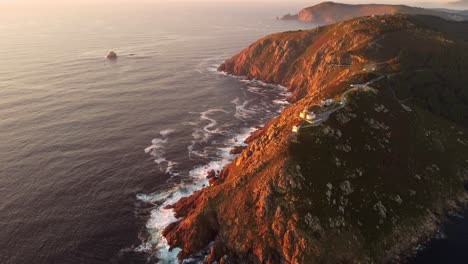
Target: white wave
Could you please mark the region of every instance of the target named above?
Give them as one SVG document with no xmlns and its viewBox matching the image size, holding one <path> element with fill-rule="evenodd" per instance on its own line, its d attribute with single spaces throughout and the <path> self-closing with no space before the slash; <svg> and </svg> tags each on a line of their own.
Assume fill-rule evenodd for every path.
<svg viewBox="0 0 468 264">
<path fill-rule="evenodd" d="M 210 72 L 217 72 L 217 70 L 219 66 L 217 67 L 212 66 L 214 67 L 209 67 L 206 69 Z"/>
<path fill-rule="evenodd" d="M 279 84 L 268 83 L 257 79 L 246 79 L 245 77 L 241 77 L 243 78 L 241 81 L 241 82 L 249 84 L 253 86 L 259 86 L 267 88 L 272 88 L 279 91 L 287 91 L 287 89 L 286 87 Z"/>
<path fill-rule="evenodd" d="M 218 112 L 228 113 L 228 112 L 222 109 L 210 109 L 206 111 L 201 113 L 201 119 L 204 120 L 210 121 L 210 123 L 203 128 L 203 130 L 209 133 L 218 133 L 221 131 L 218 129 L 211 129 L 214 127 L 218 124 L 216 120 L 212 118 L 209 117 L 210 114 Z"/>
<path fill-rule="evenodd" d="M 279 100 L 273 100 L 273 104 L 274 103 L 278 105 L 284 105 L 286 106 L 291 104 L 287 101 L 285 100 L 277 99 Z"/>
<path fill-rule="evenodd" d="M 219 112 L 226 113 L 230 113 L 222 109 L 209 109 L 209 110 L 199 113 L 200 117 L 199 123 L 192 123 L 192 125 L 196 126 L 193 131 L 192 134 L 193 139 L 190 145 L 187 147 L 189 155 L 189 158 L 193 158 L 193 156 L 202 157 L 200 158 L 205 158 L 209 155 L 204 151 L 196 150 L 197 144 L 203 143 L 207 143 L 213 134 L 225 134 L 221 127 L 215 127 L 219 124 L 214 118 L 210 117 L 211 114 Z M 200 128 L 200 123 L 208 121 L 208 124 Z"/>
<path fill-rule="evenodd" d="M 186 197 L 203 188 L 208 184 L 206 176 L 210 170 L 218 171 L 234 159 L 233 155 L 229 154 L 230 149 L 239 142 L 243 142 L 255 129 L 251 128 L 245 130 L 240 134 L 226 141 L 226 147 L 219 148 L 213 160 L 206 165 L 194 167 L 188 174 L 189 178 L 193 180 L 191 184 L 182 184 L 164 192 L 160 192 L 152 194 L 138 194 L 136 199 L 149 203 L 155 204 L 159 201 L 164 201 L 162 204 L 151 212 L 150 220 L 147 222 L 146 226 L 151 236 L 148 242 L 141 245 L 136 249 L 137 251 L 150 252 L 155 248 L 157 252 L 157 258 L 161 259 L 162 263 L 178 263 L 177 256 L 181 249 L 176 249 L 169 251 L 168 243 L 161 233 L 164 228 L 170 224 L 178 220 L 175 216 L 172 209 L 165 209 L 166 206 L 173 204 L 183 197 Z"/>
<path fill-rule="evenodd" d="M 248 100 L 241 102 L 241 101 L 237 96 L 235 99 L 230 102 L 233 103 L 235 105 L 236 111 L 234 115 L 236 118 L 242 121 L 244 121 L 253 115 L 257 113 L 257 112 L 251 109 L 248 109 L 248 106 L 251 101 L 252 103 L 252 100 Z"/>
<path fill-rule="evenodd" d="M 151 141 L 151 145 L 143 150 L 147 153 L 154 157 L 154 161 L 159 167 L 161 171 L 171 175 L 179 175 L 174 171 L 178 163 L 173 161 L 168 160 L 165 156 L 165 145 L 167 144 L 169 135 L 176 131 L 173 129 L 167 129 L 160 131 L 161 138 L 155 138 Z"/>
<path fill-rule="evenodd" d="M 176 174 L 174 170 L 175 170 L 175 166 L 179 163 L 172 161 L 167 161 L 167 167 L 165 172 L 167 173 L 165 174 L 172 174 L 172 175 Z"/>
<path fill-rule="evenodd" d="M 145 153 L 149 153 L 154 156 L 157 157 L 161 156 L 159 155 L 158 155 L 164 144 L 167 143 L 167 139 L 164 139 L 156 138 L 152 140 L 152 145 L 151 145 L 145 149 Z"/>
<path fill-rule="evenodd" d="M 241 82 L 248 79 L 245 79 L 248 77 L 244 76 L 240 76 L 231 74 L 224 71 L 217 71 L 217 74 L 232 77 L 230 78 L 239 79 Z"/>
<path fill-rule="evenodd" d="M 166 137 L 171 134 L 175 132 L 177 130 L 173 129 L 168 129 L 160 131 L 161 136 Z"/>
<path fill-rule="evenodd" d="M 158 205 L 151 213 L 150 219 L 146 226 L 150 236 L 148 241 L 138 247 L 138 250 L 150 253 L 156 252 L 157 258 L 161 260 L 160 263 L 178 263 L 177 256 L 181 249 L 175 249 L 169 252 L 169 247 L 167 242 L 161 233 L 164 228 L 179 219 L 175 218 L 174 213 L 172 209 L 163 209 L 168 205 L 173 204 L 183 197 L 188 196 L 208 185 L 208 181 L 205 176 L 212 170 L 218 171 L 235 158 L 235 155 L 228 154 L 234 145 L 244 144 L 246 138 L 251 135 L 255 128 L 246 129 L 236 136 L 229 139 L 222 143 L 222 147 L 218 147 L 216 152 L 213 157 L 212 151 L 208 151 L 208 147 L 200 148 L 201 144 L 208 144 L 209 140 L 214 134 L 222 133 L 221 127 L 212 115 L 220 112 L 229 113 L 222 109 L 211 109 L 200 113 L 200 121 L 189 123 L 195 127 L 192 134 L 193 139 L 192 144 L 187 147 L 190 156 L 194 155 L 205 158 L 209 158 L 212 160 L 205 165 L 195 167 L 189 171 L 187 177 L 192 180 L 190 184 L 187 181 L 167 191 L 150 194 L 140 194 L 136 196 L 139 200 Z M 279 109 L 279 112 L 288 103 L 284 100 L 278 99 L 267 105 L 265 101 L 257 102 L 253 99 L 247 100 L 243 100 L 237 98 L 232 101 L 236 109 L 234 116 L 242 121 Z M 241 80 L 242 82 L 250 84 L 247 88 L 251 92 L 270 98 L 269 91 L 261 90 L 266 87 L 272 88 L 276 95 L 274 98 L 282 97 L 288 95 L 285 87 L 278 85 L 269 84 L 256 80 Z M 166 144 L 164 141 L 170 133 L 160 133 L 164 137 L 155 143 Z M 237 79 L 241 79 L 246 78 L 241 76 L 233 76 L 222 72 L 218 73 L 231 76 Z M 147 148 L 151 151 L 158 150 L 157 144 L 153 144 L 154 146 Z M 201 66 L 205 67 L 208 63 L 205 63 Z M 255 120 L 263 120 L 261 117 Z"/>
<path fill-rule="evenodd" d="M 268 98 L 268 97 L 264 92 L 262 88 L 254 86 L 247 86 L 247 90 L 252 93 L 259 95 L 263 97 Z"/>
<path fill-rule="evenodd" d="M 218 55 L 216 56 L 210 57 L 202 60 L 195 68 L 196 71 L 202 74 L 209 72 L 213 73 L 214 72 L 218 73 L 218 70 L 217 70 L 223 61 L 223 56 Z"/>
</svg>

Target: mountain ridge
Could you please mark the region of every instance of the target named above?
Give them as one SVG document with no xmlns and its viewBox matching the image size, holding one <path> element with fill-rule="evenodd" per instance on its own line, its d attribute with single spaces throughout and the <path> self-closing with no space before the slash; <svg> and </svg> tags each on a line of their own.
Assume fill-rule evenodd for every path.
<svg viewBox="0 0 468 264">
<path fill-rule="evenodd" d="M 406 14 L 429 15 L 438 16 L 445 19 L 460 21 L 468 20 L 468 16 L 464 13 L 457 12 L 454 10 L 450 12 L 446 10 L 429 9 L 404 5 L 376 4 L 359 4 L 353 5 L 334 2 L 323 2 L 316 5 L 302 9 L 297 15 L 287 15 L 283 16 L 282 20 L 297 20 L 303 22 L 321 24 L 328 24 L 346 20 L 357 17 L 364 16 L 395 14 Z"/>
<path fill-rule="evenodd" d="M 411 255 L 419 244 L 431 238 L 443 219 L 446 211 L 464 207 L 468 198 L 468 140 L 467 136 L 468 95 L 464 70 L 468 65 L 468 23 L 453 22 L 426 16 L 388 15 L 379 17 L 362 17 L 311 30 L 278 33 L 260 39 L 221 65 L 219 70 L 232 74 L 284 85 L 292 92 L 291 105 L 247 140 L 248 145 L 235 160 L 214 177 L 211 186 L 182 199 L 171 206 L 179 220 L 165 228 L 163 234 L 171 246 L 183 248 L 178 257 L 183 258 L 208 248 L 207 262 L 234 263 L 244 261 L 251 263 L 397 263 L 403 256 Z M 299 115 L 304 109 L 318 114 L 330 111 L 320 102 L 325 99 L 333 99 L 333 113 L 311 128 Z M 299 124 L 303 127 L 296 134 L 290 131 Z"/>
</svg>

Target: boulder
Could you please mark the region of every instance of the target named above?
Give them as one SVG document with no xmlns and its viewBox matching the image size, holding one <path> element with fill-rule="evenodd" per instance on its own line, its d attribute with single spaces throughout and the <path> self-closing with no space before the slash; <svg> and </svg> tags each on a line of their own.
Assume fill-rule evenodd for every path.
<svg viewBox="0 0 468 264">
<path fill-rule="evenodd" d="M 118 58 L 117 54 L 113 51 L 110 51 L 108 55 L 105 57 L 110 60 L 114 60 Z"/>
<path fill-rule="evenodd" d="M 245 146 L 236 146 L 230 150 L 230 154 L 239 154 L 247 147 Z"/>
</svg>

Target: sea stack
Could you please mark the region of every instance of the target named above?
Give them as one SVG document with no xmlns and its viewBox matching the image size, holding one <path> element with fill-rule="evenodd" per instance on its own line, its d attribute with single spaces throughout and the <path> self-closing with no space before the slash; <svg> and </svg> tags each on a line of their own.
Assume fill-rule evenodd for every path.
<svg viewBox="0 0 468 264">
<path fill-rule="evenodd" d="M 110 60 L 114 60 L 118 58 L 117 54 L 113 51 L 112 51 L 105 57 Z"/>
</svg>

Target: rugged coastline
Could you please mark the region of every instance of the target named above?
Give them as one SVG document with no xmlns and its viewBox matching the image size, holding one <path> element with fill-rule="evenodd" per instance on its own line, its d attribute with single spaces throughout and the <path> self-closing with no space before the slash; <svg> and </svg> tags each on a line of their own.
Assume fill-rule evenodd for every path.
<svg viewBox="0 0 468 264">
<path fill-rule="evenodd" d="M 440 17 L 445 19 L 457 21 L 464 21 L 468 20 L 468 17 L 465 12 L 457 10 L 439 9 L 431 9 L 402 5 L 380 4 L 359 4 L 355 5 L 332 2 L 323 2 L 316 5 L 309 7 L 303 9 L 294 15 L 289 14 L 282 17 L 281 20 L 295 20 L 307 23 L 328 24 L 363 16 L 400 14 L 423 15 L 431 15 Z"/>
<path fill-rule="evenodd" d="M 446 211 L 465 207 L 468 187 L 467 90 L 462 87 L 466 80 L 463 71 L 468 64 L 466 49 L 468 25 L 426 16 L 391 15 L 387 16 L 358 18 L 313 30 L 279 33 L 259 40 L 220 66 L 219 70 L 286 86 L 292 94 L 290 100 L 293 104 L 255 133 L 246 141 L 248 145 L 233 162 L 227 165 L 219 174 L 210 176 L 213 185 L 180 200 L 171 206 L 179 220 L 164 229 L 163 234 L 171 246 L 183 248 L 178 257 L 184 258 L 211 245 L 206 263 L 246 261 L 253 263 L 377 263 L 399 262 L 400 257 L 411 253 L 418 244 L 429 239 L 443 220 Z M 292 127 L 301 123 L 298 114 L 305 109 L 312 111 L 324 99 L 336 99 L 352 85 L 359 85 L 377 78 L 379 82 L 371 83 L 377 94 L 358 91 L 349 94 L 349 103 L 318 127 L 302 130 L 295 134 L 291 132 Z M 448 81 L 447 87 L 441 87 L 442 81 Z M 450 71 L 445 70 L 448 62 L 451 66 Z"/>
</svg>

